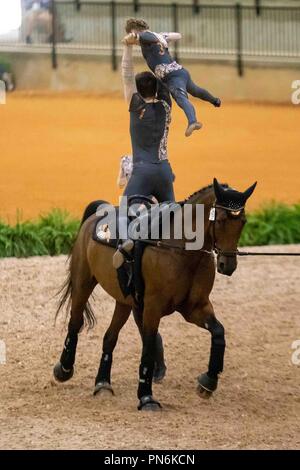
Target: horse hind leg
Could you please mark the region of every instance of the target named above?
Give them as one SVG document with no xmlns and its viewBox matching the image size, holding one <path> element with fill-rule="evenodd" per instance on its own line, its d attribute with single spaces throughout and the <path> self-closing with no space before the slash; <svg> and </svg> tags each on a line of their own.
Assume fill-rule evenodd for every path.
<svg viewBox="0 0 300 470">
<path fill-rule="evenodd" d="M 70 318 L 68 326 L 68 333 L 65 340 L 63 350 L 59 361 L 55 366 L 53 371 L 55 379 L 60 382 L 64 382 L 72 378 L 74 371 L 74 367 L 78 337 L 80 331 L 84 324 L 84 315 L 89 326 L 92 327 L 95 321 L 93 313 L 89 305 L 88 300 L 97 282 L 90 274 L 88 269 L 81 270 L 78 265 L 77 270 L 73 270 L 71 265 L 70 274 L 65 286 L 65 290 L 59 308 L 60 309 L 66 301 L 70 302 L 71 306 Z"/>
<path fill-rule="evenodd" d="M 111 371 L 114 349 L 117 343 L 118 337 L 120 331 L 127 321 L 131 312 L 131 306 L 126 305 L 116 302 L 113 316 L 110 324 L 104 336 L 103 343 L 103 350 L 99 368 L 95 381 L 94 395 L 97 395 L 99 392 L 108 391 L 114 394 L 111 384 Z"/>
<path fill-rule="evenodd" d="M 155 362 L 155 354 L 156 340 L 161 316 L 160 309 L 156 306 L 152 305 L 150 304 L 144 308 L 143 315 L 143 323 L 142 336 L 143 346 L 141 360 L 139 370 L 139 382 L 137 395 L 139 400 L 138 410 L 149 411 L 157 411 L 161 409 L 161 406 L 159 402 L 153 398 L 152 391 L 152 385 Z"/>
</svg>

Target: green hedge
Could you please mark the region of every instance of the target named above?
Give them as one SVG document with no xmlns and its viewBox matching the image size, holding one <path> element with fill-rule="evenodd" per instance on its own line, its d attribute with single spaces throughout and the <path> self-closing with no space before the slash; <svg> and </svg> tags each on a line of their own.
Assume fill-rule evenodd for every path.
<svg viewBox="0 0 300 470">
<path fill-rule="evenodd" d="M 40 216 L 36 222 L 18 222 L 14 227 L 0 222 L 0 257 L 25 257 L 32 256 L 65 254 L 69 253 L 79 227 L 79 221 L 71 218 L 66 212 L 57 209 L 44 216 Z"/>
<path fill-rule="evenodd" d="M 240 246 L 254 246 L 276 244 L 295 244 L 300 243 L 300 204 L 288 205 L 276 203 L 272 203 L 259 210 L 247 215 L 247 222 L 240 241 Z"/>
<path fill-rule="evenodd" d="M 11 72 L 11 66 L 9 62 L 7 62 L 7 60 L 0 55 L 0 65 L 5 68 L 5 69 L 7 72 Z"/>
<path fill-rule="evenodd" d="M 19 222 L 14 226 L 10 226 L 0 221 L 0 257 L 26 257 L 30 256 L 66 254 L 70 251 L 79 227 L 79 221 L 74 219 L 66 212 L 57 209 L 44 216 L 40 216 L 38 220 L 34 222 Z M 300 204 L 289 206 L 282 204 L 274 203 L 265 207 L 258 211 L 248 214 L 248 221 L 243 232 L 240 242 L 240 246 L 253 246 L 273 244 L 283 244 L 300 243 Z"/>
</svg>

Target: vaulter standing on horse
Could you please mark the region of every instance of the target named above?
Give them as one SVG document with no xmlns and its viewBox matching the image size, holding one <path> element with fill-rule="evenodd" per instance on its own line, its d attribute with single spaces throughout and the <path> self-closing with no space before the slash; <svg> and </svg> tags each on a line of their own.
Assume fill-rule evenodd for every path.
<svg viewBox="0 0 300 470">
<path fill-rule="evenodd" d="M 171 56 L 168 49 L 169 43 L 181 39 L 181 34 L 176 32 L 168 33 L 158 33 L 150 31 L 148 25 L 144 20 L 132 18 L 126 22 L 126 31 L 127 35 L 123 40 L 128 44 L 133 44 L 140 45 L 142 53 L 150 69 L 155 75 L 159 79 L 165 84 L 175 101 L 183 110 L 188 120 L 188 126 L 185 133 L 187 137 L 191 135 L 193 131 L 201 129 L 202 124 L 197 121 L 195 110 L 188 98 L 188 93 L 195 97 L 208 102 L 217 107 L 221 107 L 221 100 L 213 96 L 206 90 L 196 85 L 192 80 L 189 72 L 174 60 Z"/>
<path fill-rule="evenodd" d="M 130 120 L 130 131 L 132 147 L 133 165 L 133 170 L 123 195 L 129 197 L 135 195 L 154 196 L 158 202 L 175 201 L 173 186 L 174 176 L 168 159 L 167 147 L 169 128 L 171 120 L 171 99 L 168 91 L 164 84 L 150 72 L 146 71 L 135 75 L 134 71 L 132 51 L 132 45 L 127 45 L 125 40 L 122 62 L 122 75 L 125 98 L 129 106 Z M 133 249 L 133 240 L 123 240 L 113 258 L 114 267 L 119 268 L 125 260 L 122 251 L 129 252 Z M 120 219 L 120 224 L 127 224 L 127 220 Z"/>
</svg>

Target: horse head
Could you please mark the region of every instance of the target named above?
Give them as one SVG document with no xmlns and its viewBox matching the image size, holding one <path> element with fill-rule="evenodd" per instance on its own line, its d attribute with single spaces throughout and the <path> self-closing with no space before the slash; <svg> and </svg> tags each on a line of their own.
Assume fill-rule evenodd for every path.
<svg viewBox="0 0 300 470">
<path fill-rule="evenodd" d="M 210 222 L 211 220 L 210 232 L 213 242 L 214 248 L 217 253 L 217 269 L 219 273 L 230 276 L 235 270 L 237 266 L 237 258 L 236 253 L 239 240 L 244 226 L 246 222 L 245 209 L 246 202 L 252 194 L 256 186 L 256 182 L 245 191 L 240 192 L 229 187 L 222 186 L 215 177 L 213 184 L 216 199 L 210 213 Z"/>
</svg>

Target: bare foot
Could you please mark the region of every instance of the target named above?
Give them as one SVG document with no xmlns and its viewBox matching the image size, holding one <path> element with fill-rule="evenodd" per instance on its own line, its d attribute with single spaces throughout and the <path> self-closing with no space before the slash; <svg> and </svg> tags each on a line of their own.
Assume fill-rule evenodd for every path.
<svg viewBox="0 0 300 470">
<path fill-rule="evenodd" d="M 191 124 L 190 124 L 186 130 L 185 132 L 185 136 L 188 137 L 196 130 L 200 130 L 203 126 L 200 122 L 195 122 Z"/>
</svg>

